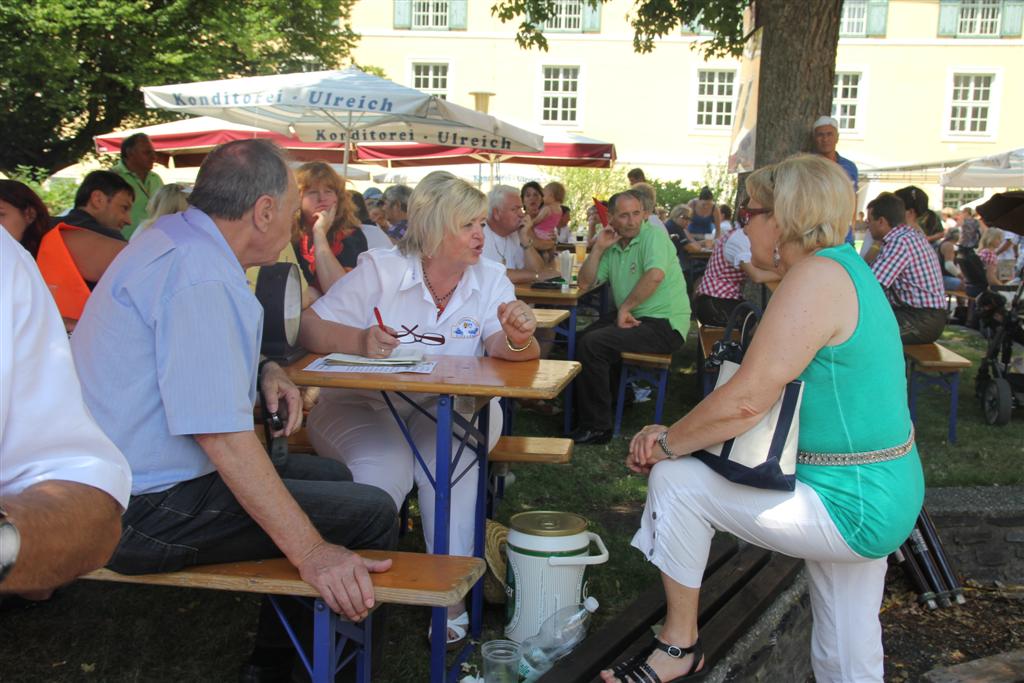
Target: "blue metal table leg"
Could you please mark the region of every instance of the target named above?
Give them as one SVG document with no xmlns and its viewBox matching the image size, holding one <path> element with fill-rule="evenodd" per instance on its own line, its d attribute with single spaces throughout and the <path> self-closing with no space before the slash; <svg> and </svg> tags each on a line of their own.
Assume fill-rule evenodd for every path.
<svg viewBox="0 0 1024 683">
<path fill-rule="evenodd" d="M 317 598 L 314 603 L 314 620 L 312 676 L 312 683 L 333 683 L 337 658 L 335 630 L 335 621 L 338 617 L 329 609 L 322 599 Z"/>
<path fill-rule="evenodd" d="M 566 387 L 564 392 L 563 411 L 564 416 L 563 427 L 563 431 L 565 435 L 569 434 L 572 428 L 573 392 L 574 381 L 571 381 Z M 575 360 L 576 325 L 577 323 L 577 307 L 573 306 L 569 308 L 570 315 L 568 320 L 567 335 L 567 352 L 568 360 Z"/>
<path fill-rule="evenodd" d="M 434 554 L 448 554 L 449 550 L 452 418 L 452 397 L 448 395 L 441 395 L 437 404 L 435 454 L 435 521 L 433 550 Z M 443 607 L 432 608 L 431 623 L 432 629 L 430 674 L 432 683 L 442 683 L 446 677 L 447 608 Z"/>
<path fill-rule="evenodd" d="M 912 421 L 916 424 L 916 410 L 917 376 L 916 367 L 912 365 L 909 375 L 908 389 L 909 395 L 909 410 Z"/>
<path fill-rule="evenodd" d="M 656 399 L 655 416 L 655 424 L 662 424 L 663 411 L 667 390 L 668 369 L 664 369 L 659 373 L 658 386 L 658 395 Z"/>
<path fill-rule="evenodd" d="M 624 402 L 626 386 L 629 380 L 628 364 L 622 362 L 621 367 L 617 393 L 616 408 L 613 432 L 613 436 L 619 436 L 621 429 L 621 424 L 624 407 Z"/>
<path fill-rule="evenodd" d="M 950 444 L 956 444 L 956 438 L 957 422 L 958 412 L 959 370 L 948 374 L 951 395 L 950 402 L 950 411 L 948 436 Z"/>
<path fill-rule="evenodd" d="M 371 612 L 362 623 L 362 641 L 360 653 L 356 659 L 356 680 L 360 683 L 371 683 L 371 667 L 373 648 L 373 639 L 372 635 L 373 627 L 372 621 L 373 615 Z"/>
<path fill-rule="evenodd" d="M 488 478 L 488 459 L 490 407 L 489 403 L 481 409 L 478 421 L 479 429 L 483 437 L 483 441 L 478 443 L 476 451 L 478 466 L 477 493 L 475 517 L 474 542 L 474 556 L 484 559 L 485 527 L 485 512 Z M 481 577 L 473 587 L 471 595 L 470 617 L 471 615 L 470 632 L 473 638 L 478 638 L 482 632 L 483 602 L 483 577 Z"/>
</svg>

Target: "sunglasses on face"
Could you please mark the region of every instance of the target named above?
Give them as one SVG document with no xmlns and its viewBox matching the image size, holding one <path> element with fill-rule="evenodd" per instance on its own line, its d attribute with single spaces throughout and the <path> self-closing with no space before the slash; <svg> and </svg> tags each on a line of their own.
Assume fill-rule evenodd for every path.
<svg viewBox="0 0 1024 683">
<path fill-rule="evenodd" d="M 744 206 L 737 211 L 737 219 L 740 227 L 745 227 L 755 215 L 768 214 L 772 212 L 772 208 L 752 208 Z"/>
</svg>

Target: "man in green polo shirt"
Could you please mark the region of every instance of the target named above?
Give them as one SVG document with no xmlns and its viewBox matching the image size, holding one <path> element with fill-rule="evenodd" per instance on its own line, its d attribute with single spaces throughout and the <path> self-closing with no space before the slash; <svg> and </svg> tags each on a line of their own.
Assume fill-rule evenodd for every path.
<svg viewBox="0 0 1024 683">
<path fill-rule="evenodd" d="M 156 153 L 148 136 L 143 133 L 137 133 L 124 139 L 120 151 L 120 161 L 111 169 L 123 178 L 134 190 L 134 202 L 132 207 L 129 225 L 123 229 L 122 233 L 127 240 L 138 226 L 147 216 L 147 205 L 149 200 L 163 185 L 162 179 L 152 171 L 156 158 Z"/>
<path fill-rule="evenodd" d="M 644 221 L 641 199 L 630 190 L 612 196 L 609 201 L 609 227 L 598 233 L 590 253 L 579 271 L 579 287 L 584 291 L 608 282 L 616 310 L 602 316 L 578 337 L 577 358 L 582 364 L 582 372 L 576 382 L 578 401 L 578 427 L 572 436 L 577 444 L 599 444 L 608 442 L 612 434 L 612 385 L 618 380 L 620 358 L 623 351 L 642 353 L 671 354 L 682 346 L 690 319 L 690 307 L 685 284 L 674 246 L 666 232 Z"/>
</svg>

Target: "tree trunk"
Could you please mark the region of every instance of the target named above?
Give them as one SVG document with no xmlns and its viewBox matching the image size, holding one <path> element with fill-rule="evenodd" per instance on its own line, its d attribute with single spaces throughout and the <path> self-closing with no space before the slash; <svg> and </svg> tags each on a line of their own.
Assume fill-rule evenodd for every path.
<svg viewBox="0 0 1024 683">
<path fill-rule="evenodd" d="M 842 0 L 813 0 L 806 2 L 794 2 L 790 0 L 759 0 L 755 3 L 757 25 L 762 28 L 756 133 L 756 166 L 760 167 L 777 162 L 794 153 L 811 150 L 811 126 L 816 117 L 830 114 Z"/>
</svg>

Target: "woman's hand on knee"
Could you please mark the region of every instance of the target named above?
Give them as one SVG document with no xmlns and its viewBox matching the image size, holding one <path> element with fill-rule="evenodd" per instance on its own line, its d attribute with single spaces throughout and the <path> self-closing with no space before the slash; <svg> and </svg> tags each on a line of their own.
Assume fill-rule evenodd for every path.
<svg viewBox="0 0 1024 683">
<path fill-rule="evenodd" d="M 628 455 L 626 461 L 626 465 L 631 471 L 647 475 L 653 465 L 666 457 L 656 442 L 661 434 L 669 430 L 664 425 L 648 425 L 632 438 Z"/>
</svg>

